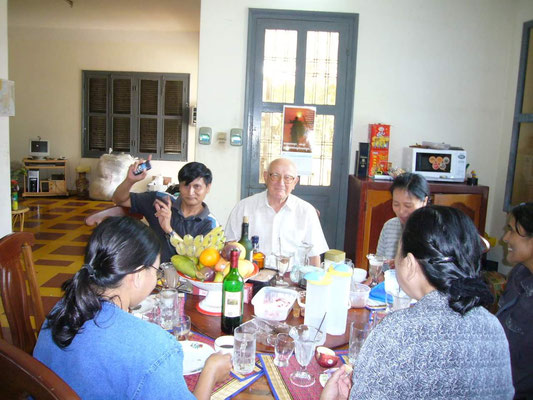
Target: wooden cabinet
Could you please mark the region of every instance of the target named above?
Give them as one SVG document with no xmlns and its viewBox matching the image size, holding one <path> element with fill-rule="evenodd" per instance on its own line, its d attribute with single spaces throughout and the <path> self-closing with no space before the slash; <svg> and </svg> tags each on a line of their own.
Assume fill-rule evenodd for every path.
<svg viewBox="0 0 533 400">
<path fill-rule="evenodd" d="M 392 209 L 392 199 L 389 190 L 392 183 L 388 181 L 376 181 L 366 178 L 359 178 L 349 175 L 349 184 L 345 231 L 345 240 L 344 247 L 348 257 L 352 259 L 357 266 L 367 268 L 366 254 L 375 253 L 380 233 L 384 223 L 395 215 Z M 435 182 L 430 184 L 430 203 L 455 207 L 460 209 L 472 218 L 480 234 L 484 234 L 489 190 L 488 186 L 469 186 L 465 184 Z"/>
<path fill-rule="evenodd" d="M 66 184 L 67 168 L 67 160 L 63 159 L 24 159 L 23 162 L 24 167 L 27 171 L 27 175 L 23 187 L 23 197 L 56 196 L 68 196 L 68 192 Z"/>
</svg>

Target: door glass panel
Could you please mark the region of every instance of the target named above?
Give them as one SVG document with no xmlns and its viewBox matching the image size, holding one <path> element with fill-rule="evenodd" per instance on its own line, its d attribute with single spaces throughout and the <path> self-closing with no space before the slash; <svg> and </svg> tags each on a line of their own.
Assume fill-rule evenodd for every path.
<svg viewBox="0 0 533 400">
<path fill-rule="evenodd" d="M 533 123 L 521 123 L 519 130 L 519 138 L 518 142 L 515 167 L 511 203 L 512 205 L 516 205 L 522 202 L 527 202 L 533 200 Z"/>
<path fill-rule="evenodd" d="M 259 183 L 264 184 L 263 172 L 266 171 L 268 166 L 271 161 L 279 157 L 281 153 L 282 130 L 283 122 L 282 123 L 283 113 L 271 113 L 263 112 L 261 120 L 260 156 L 259 175 Z"/>
<path fill-rule="evenodd" d="M 140 134 L 139 152 L 144 153 L 156 153 L 157 143 L 157 118 L 140 118 L 139 134 Z"/>
<path fill-rule="evenodd" d="M 164 119 L 164 153 L 169 154 L 177 154 L 181 153 L 181 121 L 177 119 Z"/>
<path fill-rule="evenodd" d="M 528 114 L 533 113 L 533 29 L 530 29 L 529 36 L 529 45 L 527 53 L 528 54 L 527 58 L 525 75 L 524 80 L 524 89 L 522 111 L 523 114 Z"/>
<path fill-rule="evenodd" d="M 113 117 L 113 140 L 112 147 L 114 151 L 130 152 L 130 117 Z"/>
<path fill-rule="evenodd" d="M 157 115 L 158 107 L 158 80 L 141 80 L 140 103 L 140 113 L 147 115 Z"/>
<path fill-rule="evenodd" d="M 263 102 L 290 103 L 294 103 L 296 67 L 297 31 L 291 30 L 279 30 L 267 29 L 265 32 L 265 42 L 263 66 L 263 89 L 262 96 Z"/>
<path fill-rule="evenodd" d="M 315 121 L 315 129 L 312 147 L 313 151 L 312 174 L 308 176 L 300 176 L 300 185 L 311 186 L 329 186 L 331 183 L 331 172 L 333 149 L 334 125 L 335 119 L 333 115 L 321 115 L 317 114 Z M 270 162 L 281 156 L 281 150 L 283 117 L 283 113 L 262 113 L 260 146 L 259 183 L 264 184 L 263 173 L 267 168 Z"/>
<path fill-rule="evenodd" d="M 118 114 L 130 114 L 131 102 L 131 83 L 130 79 L 113 79 L 113 113 Z"/>
<path fill-rule="evenodd" d="M 338 58 L 339 36 L 339 32 L 323 32 L 309 31 L 307 35 L 306 64 L 305 77 L 305 89 L 304 100 L 305 104 L 335 105 L 337 80 Z"/>
<path fill-rule="evenodd" d="M 315 121 L 314 141 L 312 146 L 313 150 L 312 175 L 300 176 L 300 185 L 309 186 L 330 186 L 331 182 L 331 172 L 333 152 L 334 124 L 336 118 L 332 115 L 323 115 L 317 114 Z"/>
</svg>

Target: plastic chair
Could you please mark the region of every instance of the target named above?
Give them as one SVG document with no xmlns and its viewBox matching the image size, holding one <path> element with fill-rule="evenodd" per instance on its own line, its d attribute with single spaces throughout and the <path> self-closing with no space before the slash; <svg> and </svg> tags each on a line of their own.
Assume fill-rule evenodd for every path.
<svg viewBox="0 0 533 400">
<path fill-rule="evenodd" d="M 85 219 L 85 224 L 89 226 L 95 226 L 101 223 L 105 219 L 112 216 L 130 216 L 137 219 L 141 220 L 143 218 L 143 214 L 133 213 L 130 212 L 130 208 L 121 206 L 115 206 L 99 211 L 93 213 L 89 215 Z"/>
<path fill-rule="evenodd" d="M 8 399 L 21 399 L 32 398 L 38 400 L 49 400 L 80 399 L 74 390 L 49 368 L 33 357 L 27 354 L 20 349 L 0 339 L 0 376 L 1 397 Z"/>
<path fill-rule="evenodd" d="M 31 316 L 35 321 L 35 327 L 38 332 L 44 320 L 44 313 L 34 268 L 31 247 L 35 241 L 33 233 L 27 232 L 18 232 L 3 237 L 0 241 L 0 280 L 1 298 L 9 326 L 11 337 L 11 343 L 31 355 L 36 342 L 36 333 L 31 323 Z"/>
</svg>

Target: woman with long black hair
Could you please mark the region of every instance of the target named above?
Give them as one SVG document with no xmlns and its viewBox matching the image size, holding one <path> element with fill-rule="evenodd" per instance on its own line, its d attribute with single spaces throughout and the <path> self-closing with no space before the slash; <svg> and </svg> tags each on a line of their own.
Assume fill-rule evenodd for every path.
<svg viewBox="0 0 533 400">
<path fill-rule="evenodd" d="M 159 270 L 161 244 L 155 233 L 140 221 L 127 217 L 113 217 L 105 220 L 94 230 L 87 245 L 84 265 L 74 276 L 63 284 L 64 295 L 49 314 L 39 335 L 33 355 L 54 371 L 84 399 L 123 399 L 196 398 L 189 391 L 183 377 L 183 354 L 181 345 L 173 336 L 156 325 L 140 319 L 128 313 L 128 309 L 137 305 L 149 295 L 155 287 Z M 194 393 L 197 398 L 208 399 L 216 382 L 226 377 L 231 367 L 230 356 L 218 353 L 211 356 L 206 363 Z"/>
<path fill-rule="evenodd" d="M 412 298 L 419 300 L 413 307 L 390 313 L 374 328 L 366 340 L 353 368 L 353 383 L 350 394 L 350 399 L 513 399 L 513 390 L 508 342 L 498 319 L 481 306 L 492 302 L 492 295 L 480 275 L 482 242 L 471 219 L 458 209 L 441 206 L 427 206 L 418 209 L 411 214 L 404 228 L 395 261 L 399 286 Z M 324 389 L 322 399 L 347 398 L 349 382 L 341 368 Z"/>
</svg>

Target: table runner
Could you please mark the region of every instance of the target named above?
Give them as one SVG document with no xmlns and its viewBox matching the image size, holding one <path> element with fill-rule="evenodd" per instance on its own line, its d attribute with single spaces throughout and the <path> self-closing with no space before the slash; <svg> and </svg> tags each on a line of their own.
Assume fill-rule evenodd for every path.
<svg viewBox="0 0 533 400">
<path fill-rule="evenodd" d="M 294 355 L 289 359 L 289 366 L 281 368 L 277 367 L 274 363 L 274 354 L 259 354 L 265 375 L 266 375 L 274 397 L 278 400 L 306 400 L 319 399 L 321 393 L 323 389 L 319 381 L 320 374 L 327 369 L 319 366 L 314 356 L 307 368 L 308 372 L 315 378 L 315 382 L 312 386 L 304 388 L 298 387 L 294 385 L 290 382 L 290 374 L 295 371 L 301 369 Z M 347 350 L 334 352 L 339 355 L 341 360 L 337 363 L 336 368 L 348 362 Z"/>
<path fill-rule="evenodd" d="M 261 377 L 263 371 L 260 366 L 256 365 L 254 372 L 246 376 L 242 376 L 237 374 L 232 371 L 229 377 L 221 383 L 215 386 L 214 390 L 211 396 L 212 400 L 220 400 L 235 396 L 237 394 Z M 196 332 L 192 332 L 188 340 L 202 342 L 214 347 L 214 340 L 206 336 Z M 190 391 L 194 391 L 196 385 L 200 375 L 200 373 L 184 376 L 187 385 Z"/>
</svg>

